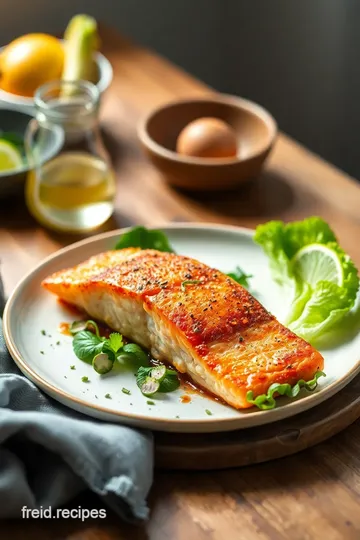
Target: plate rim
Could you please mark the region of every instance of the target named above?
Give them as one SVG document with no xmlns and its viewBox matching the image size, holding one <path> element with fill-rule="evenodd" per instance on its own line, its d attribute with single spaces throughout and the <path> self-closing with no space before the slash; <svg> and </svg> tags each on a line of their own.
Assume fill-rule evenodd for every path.
<svg viewBox="0 0 360 540">
<path fill-rule="evenodd" d="M 158 425 L 160 431 L 162 426 L 176 422 L 182 432 L 187 432 L 186 428 L 193 428 L 201 425 L 204 433 L 208 427 L 210 431 L 228 431 L 249 428 L 275 422 L 301 413 L 320 404 L 334 395 L 347 385 L 360 371 L 360 359 L 348 372 L 319 392 L 305 396 L 299 400 L 289 403 L 284 406 L 267 411 L 260 410 L 253 408 L 253 412 L 249 412 L 243 419 L 246 425 L 238 426 L 240 418 L 236 417 L 221 419 L 215 416 L 202 419 L 149 418 L 138 413 L 113 411 L 113 409 L 84 401 L 68 392 L 57 387 L 50 383 L 33 369 L 22 356 L 13 337 L 10 324 L 12 307 L 16 300 L 33 276 L 50 262 L 68 253 L 84 246 L 123 234 L 133 227 L 130 226 L 98 234 L 73 243 L 58 250 L 43 259 L 20 280 L 11 293 L 5 305 L 3 316 L 3 330 L 4 338 L 10 354 L 22 373 L 46 393 L 61 403 L 72 403 L 69 407 L 77 410 L 81 409 L 86 411 L 90 410 L 102 414 L 109 415 L 121 422 L 129 420 L 145 426 L 152 422 Z M 228 224 L 223 224 L 200 222 L 174 222 L 148 226 L 152 229 L 168 230 L 185 229 L 197 229 L 207 232 L 213 230 L 238 233 L 248 237 L 254 237 L 254 229 Z M 224 429 L 213 429 L 216 424 L 222 425 Z M 177 431 L 168 427 L 167 431 Z M 84 413 L 92 417 L 89 412 Z"/>
</svg>

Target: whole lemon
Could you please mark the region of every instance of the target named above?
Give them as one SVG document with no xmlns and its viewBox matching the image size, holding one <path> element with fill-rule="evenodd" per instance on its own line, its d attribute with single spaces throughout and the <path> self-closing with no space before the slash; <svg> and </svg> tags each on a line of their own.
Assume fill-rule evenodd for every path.
<svg viewBox="0 0 360 540">
<path fill-rule="evenodd" d="M 4 90 L 11 93 L 23 96 L 32 97 L 36 89 L 43 84 L 49 81 L 61 78 L 64 60 L 64 50 L 61 42 L 56 38 L 46 34 L 36 33 L 24 35 L 16 39 L 6 46 L 0 54 L 0 87 Z"/>
</svg>

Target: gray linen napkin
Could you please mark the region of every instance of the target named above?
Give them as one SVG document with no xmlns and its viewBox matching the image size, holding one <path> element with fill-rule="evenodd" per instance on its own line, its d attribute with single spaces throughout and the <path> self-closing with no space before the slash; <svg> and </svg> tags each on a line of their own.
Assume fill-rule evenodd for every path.
<svg viewBox="0 0 360 540">
<path fill-rule="evenodd" d="M 0 518 L 21 517 L 21 507 L 26 506 L 30 509 L 50 507 L 55 508 L 69 501 L 82 490 L 89 488 L 103 498 L 104 502 L 124 518 L 132 521 L 146 519 L 148 512 L 145 500 L 152 482 L 153 462 L 153 441 L 150 433 L 119 425 L 92 420 L 59 404 L 44 394 L 31 382 L 22 375 L 7 351 L 2 333 L 2 325 L 0 321 Z M 4 305 L 3 292 L 0 278 L 0 311 Z"/>
</svg>

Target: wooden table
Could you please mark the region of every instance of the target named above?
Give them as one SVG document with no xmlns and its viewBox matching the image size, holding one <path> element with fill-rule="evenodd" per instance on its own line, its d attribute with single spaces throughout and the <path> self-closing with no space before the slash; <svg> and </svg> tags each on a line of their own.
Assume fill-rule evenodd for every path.
<svg viewBox="0 0 360 540">
<path fill-rule="evenodd" d="M 354 180 L 314 155 L 284 135 L 280 135 L 261 178 L 235 192 L 211 194 L 191 194 L 173 190 L 164 183 L 157 172 L 145 159 L 139 147 L 135 129 L 138 118 L 155 106 L 174 98 L 207 95 L 210 89 L 155 54 L 126 42 L 113 30 L 107 28 L 102 31 L 104 52 L 114 66 L 114 80 L 104 99 L 101 113 L 104 137 L 117 174 L 118 192 L 115 217 L 108 227 L 113 228 L 138 223 L 153 225 L 173 221 L 198 221 L 236 224 L 251 227 L 273 218 L 292 220 L 315 214 L 324 217 L 335 230 L 343 246 L 360 267 L 360 187 Z M 223 472 L 189 473 L 156 472 L 154 485 L 150 496 L 151 520 L 142 527 L 128 526 L 111 514 L 105 522 L 79 522 L 65 520 L 50 524 L 47 520 L 6 524 L 1 533 L 1 538 L 36 539 L 56 538 L 78 540 L 92 539 L 211 540 L 269 540 L 360 539 L 360 424 L 359 420 L 344 432 L 325 443 L 297 455 L 274 462 Z M 78 238 L 60 236 L 43 230 L 30 218 L 21 202 L 10 204 L 0 202 L 0 241 L 1 267 L 7 293 L 25 273 L 45 256 Z M 75 503 L 87 508 L 103 505 L 93 494 L 84 494 Z"/>
</svg>

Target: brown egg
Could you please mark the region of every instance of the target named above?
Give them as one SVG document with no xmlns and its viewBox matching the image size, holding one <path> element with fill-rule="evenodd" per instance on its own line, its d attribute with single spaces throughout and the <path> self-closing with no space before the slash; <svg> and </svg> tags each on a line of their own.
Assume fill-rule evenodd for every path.
<svg viewBox="0 0 360 540">
<path fill-rule="evenodd" d="M 178 137 L 176 148 L 177 152 L 183 155 L 195 157 L 214 158 L 223 158 L 236 156 L 238 151 L 235 131 L 225 122 L 217 118 L 203 117 L 191 122 L 183 129 Z"/>
</svg>

